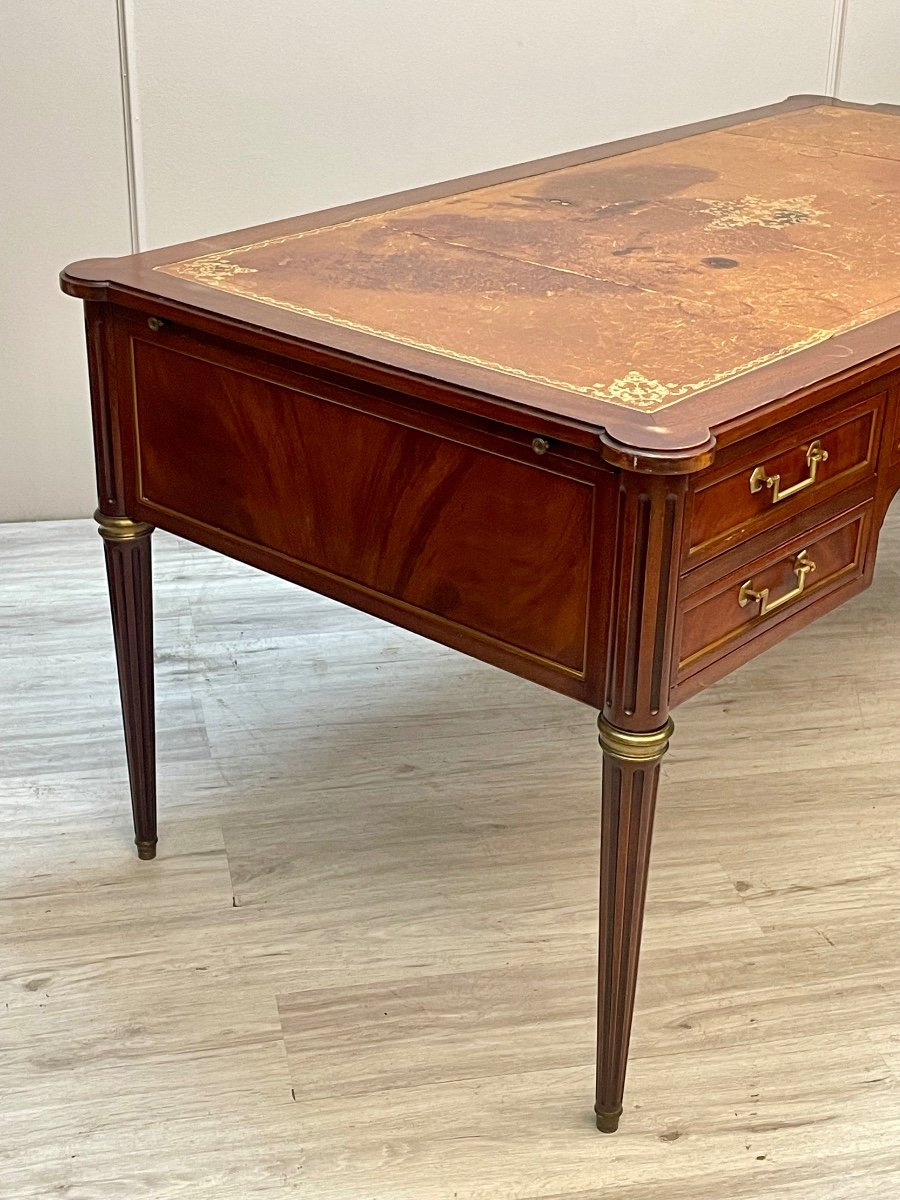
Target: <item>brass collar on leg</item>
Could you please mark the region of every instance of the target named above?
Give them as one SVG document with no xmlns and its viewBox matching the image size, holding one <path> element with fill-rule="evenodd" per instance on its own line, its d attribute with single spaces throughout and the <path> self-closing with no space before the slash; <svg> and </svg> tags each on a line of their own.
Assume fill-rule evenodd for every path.
<svg viewBox="0 0 900 1200">
<path fill-rule="evenodd" d="M 649 761 L 659 759 L 666 751 L 675 726 L 670 718 L 661 729 L 649 732 L 632 732 L 621 729 L 608 723 L 602 715 L 598 718 L 599 740 L 603 752 L 619 760 L 628 761 Z"/>
<path fill-rule="evenodd" d="M 104 539 L 112 541 L 126 541 L 135 540 L 151 533 L 154 527 L 147 523 L 134 521 L 129 518 L 121 516 L 111 516 L 104 514 L 98 510 L 94 514 L 94 518 L 99 527 L 98 532 Z"/>
</svg>

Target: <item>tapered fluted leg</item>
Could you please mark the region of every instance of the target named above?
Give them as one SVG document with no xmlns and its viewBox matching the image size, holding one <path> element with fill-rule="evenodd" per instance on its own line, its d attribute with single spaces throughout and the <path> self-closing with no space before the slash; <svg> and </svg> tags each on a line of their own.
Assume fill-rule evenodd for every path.
<svg viewBox="0 0 900 1200">
<path fill-rule="evenodd" d="M 634 1003 L 654 812 L 660 764 L 672 731 L 671 720 L 660 730 L 638 734 L 616 729 L 601 717 L 599 724 L 603 753 L 597 1065 L 595 1114 L 597 1126 L 603 1132 L 616 1132 L 621 1112 Z"/>
<path fill-rule="evenodd" d="M 104 544 L 124 728 L 136 844 L 139 859 L 155 858 L 157 841 L 156 818 L 155 724 L 153 658 L 151 567 L 151 542 L 152 526 L 123 517 L 111 517 L 99 512 L 95 515 Z"/>
<path fill-rule="evenodd" d="M 672 731 L 671 720 L 659 731 L 635 733 L 618 730 L 600 718 L 600 742 L 603 749 L 597 1070 L 595 1111 L 598 1130 L 615 1133 L 621 1113 L 634 1003 L 654 812 L 660 764 Z"/>
<path fill-rule="evenodd" d="M 687 489 L 686 478 L 621 473 L 616 534 L 616 565 L 612 582 L 607 669 L 599 728 L 603 753 L 597 1071 L 595 1110 L 598 1129 L 609 1134 L 617 1129 L 621 1112 L 635 995 L 645 896 L 659 768 L 673 728 L 668 713 L 672 681 L 676 669 L 675 618 Z"/>
</svg>

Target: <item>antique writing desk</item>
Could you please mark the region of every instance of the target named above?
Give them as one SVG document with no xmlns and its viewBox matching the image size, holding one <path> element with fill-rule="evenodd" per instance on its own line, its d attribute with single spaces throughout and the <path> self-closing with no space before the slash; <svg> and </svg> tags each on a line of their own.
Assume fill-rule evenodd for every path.
<svg viewBox="0 0 900 1200">
<path fill-rule="evenodd" d="M 865 587 L 871 579 L 879 527 L 900 475 L 900 111 L 807 99 L 182 246 L 68 267 L 62 287 L 86 302 L 101 533 L 105 541 L 138 853 L 152 859 L 156 846 L 150 535 L 156 525 L 445 643 L 601 710 L 602 788 L 597 1125 L 612 1132 L 621 1112 L 657 782 L 675 705 Z"/>
</svg>

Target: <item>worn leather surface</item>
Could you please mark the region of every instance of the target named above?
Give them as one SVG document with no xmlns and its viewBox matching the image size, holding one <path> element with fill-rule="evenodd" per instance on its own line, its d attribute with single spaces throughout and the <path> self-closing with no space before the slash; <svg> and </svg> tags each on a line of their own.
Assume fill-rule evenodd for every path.
<svg viewBox="0 0 900 1200">
<path fill-rule="evenodd" d="M 822 106 L 793 111 L 498 185 L 157 266 L 157 271 L 299 313 L 632 409 L 651 412 L 900 309 L 900 117 L 885 112 Z"/>
</svg>

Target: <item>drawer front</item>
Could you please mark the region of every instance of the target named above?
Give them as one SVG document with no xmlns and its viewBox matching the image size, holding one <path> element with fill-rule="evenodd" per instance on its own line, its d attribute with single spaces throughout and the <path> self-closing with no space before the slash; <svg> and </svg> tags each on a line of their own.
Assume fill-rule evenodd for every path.
<svg viewBox="0 0 900 1200">
<path fill-rule="evenodd" d="M 461 429 L 456 437 L 426 427 L 430 418 L 387 401 L 367 400 L 267 361 L 185 338 L 154 339 L 134 333 L 125 341 L 131 369 L 138 515 L 360 607 L 489 659 L 465 640 L 474 637 L 578 678 L 586 674 L 587 632 L 597 474 L 551 454 L 537 458 L 524 434 L 521 444 Z"/>
<path fill-rule="evenodd" d="M 758 555 L 749 546 L 746 561 L 731 568 L 726 576 L 703 587 L 683 601 L 680 640 L 679 682 L 718 658 L 777 628 L 781 623 L 804 611 L 845 583 L 863 576 L 869 539 L 872 501 L 795 537 L 782 546 Z"/>
<path fill-rule="evenodd" d="M 839 408 L 831 407 L 826 415 L 807 416 L 780 435 L 773 431 L 758 439 L 735 460 L 711 474 L 709 481 L 700 477 L 692 501 L 687 564 L 689 568 L 843 491 L 874 474 L 878 455 L 878 436 L 885 395 L 881 392 L 847 408 L 846 397 Z"/>
</svg>

